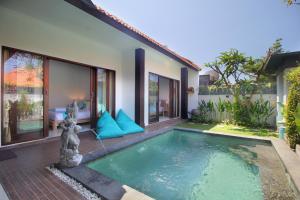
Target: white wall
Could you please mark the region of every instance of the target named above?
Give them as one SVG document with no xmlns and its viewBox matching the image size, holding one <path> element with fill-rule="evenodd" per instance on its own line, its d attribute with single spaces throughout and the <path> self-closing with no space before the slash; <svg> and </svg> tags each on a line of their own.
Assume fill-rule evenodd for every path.
<svg viewBox="0 0 300 200">
<path fill-rule="evenodd" d="M 283 117 L 281 113 L 282 106 L 284 103 L 284 96 L 283 92 L 284 93 L 283 89 L 284 83 L 283 72 L 279 72 L 281 73 L 278 73 L 276 78 L 277 84 L 276 82 L 277 88 L 277 93 L 276 104 L 277 102 L 276 110 L 277 114 L 276 119 L 276 121 L 282 121 L 283 119 Z"/>
<path fill-rule="evenodd" d="M 286 77 L 288 73 L 292 68 L 287 68 L 282 71 L 278 71 L 276 79 L 277 83 L 277 114 L 276 121 L 285 121 L 284 117 L 281 113 L 282 105 L 285 106 L 287 105 L 288 91 L 289 85 Z"/>
<path fill-rule="evenodd" d="M 210 100 L 215 103 L 218 103 L 220 97 L 221 100 L 228 100 L 232 101 L 233 99 L 231 94 L 228 99 L 227 95 L 199 95 L 199 103 L 202 99 L 203 100 L 206 102 L 207 102 Z M 262 97 L 264 101 L 269 101 L 273 107 L 276 108 L 276 103 L 277 95 L 275 94 L 267 94 L 261 95 L 255 94 L 254 96 L 253 94 L 252 101 L 254 101 L 259 99 Z M 276 109 L 274 109 L 274 111 L 271 117 L 269 118 L 268 123 L 273 126 L 277 125 L 276 124 L 276 113 L 277 115 Z"/>
<path fill-rule="evenodd" d="M 284 69 L 282 76 L 283 76 L 283 87 L 282 85 L 283 89 L 283 104 L 285 105 L 287 104 L 288 90 L 289 85 L 287 79 L 287 77 L 286 77 L 289 72 L 290 72 L 292 68 L 288 68 Z"/>
<path fill-rule="evenodd" d="M 118 102 L 116 106 L 116 112 L 118 112 L 118 109 L 122 108 L 133 120 L 135 116 L 135 49 L 131 49 L 122 53 L 122 65 L 120 68 L 119 77 L 116 84 L 120 87 L 116 90 L 116 102 Z"/>
<path fill-rule="evenodd" d="M 198 106 L 198 100 L 199 82 L 199 72 L 189 69 L 188 70 L 188 87 L 193 87 L 194 89 L 194 93 L 189 93 L 188 96 L 188 112 L 191 112 L 192 109 L 196 109 Z"/>
</svg>

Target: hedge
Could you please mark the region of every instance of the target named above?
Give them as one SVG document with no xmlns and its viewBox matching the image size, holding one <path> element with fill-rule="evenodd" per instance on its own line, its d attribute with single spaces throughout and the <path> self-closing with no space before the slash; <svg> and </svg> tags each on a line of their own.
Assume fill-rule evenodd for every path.
<svg viewBox="0 0 300 200">
<path fill-rule="evenodd" d="M 288 90 L 287 109 L 286 121 L 287 129 L 287 135 L 289 143 L 291 148 L 295 149 L 296 145 L 296 144 L 300 144 L 300 139 L 299 124 L 296 123 L 299 123 L 299 113 L 298 113 L 300 102 L 300 67 L 296 67 L 298 68 L 294 69 L 287 74 L 287 79 L 290 85 Z"/>
</svg>

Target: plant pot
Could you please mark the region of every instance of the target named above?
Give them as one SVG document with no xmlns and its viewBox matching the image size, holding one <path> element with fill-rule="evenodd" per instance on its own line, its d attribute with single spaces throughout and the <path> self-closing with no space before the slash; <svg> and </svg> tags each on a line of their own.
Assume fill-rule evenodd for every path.
<svg viewBox="0 0 300 200">
<path fill-rule="evenodd" d="M 285 133 L 286 127 L 284 126 L 280 126 L 278 129 L 279 134 L 279 138 L 284 140 L 285 138 Z"/>
</svg>

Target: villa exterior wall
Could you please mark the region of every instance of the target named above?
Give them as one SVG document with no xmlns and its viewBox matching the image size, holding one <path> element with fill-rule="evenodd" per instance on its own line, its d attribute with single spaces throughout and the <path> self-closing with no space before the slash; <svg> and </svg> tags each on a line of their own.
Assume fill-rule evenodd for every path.
<svg viewBox="0 0 300 200">
<path fill-rule="evenodd" d="M 145 124 L 148 125 L 148 80 L 149 72 L 155 73 L 173 79 L 180 80 L 180 69 L 185 66 L 178 62 L 134 39 L 98 20 L 62 1 L 54 0 L 55 4 L 61 9 L 65 6 L 66 12 L 70 14 L 70 23 L 64 22 L 68 25 L 62 25 L 63 22 L 48 18 L 41 19 L 34 17 L 29 13 L 19 12 L 0 5 L 0 52 L 3 46 L 9 47 L 32 52 L 56 58 L 67 60 L 92 66 L 115 70 L 116 74 L 116 111 L 122 108 L 131 118 L 134 118 L 135 86 L 135 49 L 140 48 L 145 49 L 145 113 Z M 91 31 L 82 24 L 76 25 L 72 24 L 75 20 L 72 19 L 72 15 L 77 16 L 86 20 L 86 24 L 96 29 Z M 193 70 L 188 74 L 194 77 L 191 84 L 195 84 L 195 75 L 199 73 Z M 24 2 L 12 1 L 13 8 Z M 41 3 L 38 1 L 30 0 L 30 3 Z M 47 4 L 53 3 L 52 2 L 43 0 Z M 79 30 L 74 31 L 75 28 Z"/>
<path fill-rule="evenodd" d="M 128 102 L 134 102 L 134 98 L 129 95 L 127 96 L 128 93 L 122 93 L 122 87 L 123 72 L 131 69 L 134 70 L 134 64 L 125 61 L 129 59 L 124 58 L 122 52 L 100 43 L 95 43 L 84 37 L 72 33 L 58 27 L 52 26 L 49 24 L 44 23 L 34 18 L 7 10 L 0 7 L 0 24 L 5 24 L 5 28 L 0 28 L 0 45 L 38 53 L 45 55 L 64 59 L 93 66 L 116 70 L 116 109 L 123 107 L 125 111 L 129 112 L 130 116 L 134 115 L 133 111 L 125 105 L 121 105 L 124 99 L 128 99 Z M 130 86 L 134 86 L 134 78 L 124 80 L 132 82 Z M 131 60 L 135 59 L 133 52 Z"/>
<path fill-rule="evenodd" d="M 277 107 L 276 105 L 277 112 L 276 121 L 281 121 L 283 120 L 283 116 L 280 110 L 281 110 L 281 108 L 284 103 L 284 96 L 283 92 L 285 91 L 283 91 L 284 81 L 283 72 L 279 72 L 281 73 L 278 73 L 276 78 L 277 92 L 276 101 Z"/>
<path fill-rule="evenodd" d="M 276 78 L 277 84 L 277 112 L 276 121 L 284 121 L 284 116 L 282 116 L 282 106 L 285 106 L 287 103 L 288 93 L 288 89 L 289 85 L 286 77 L 288 72 L 293 68 L 286 68 L 282 71 L 279 71 L 277 74 Z"/>
<path fill-rule="evenodd" d="M 188 87 L 193 87 L 194 89 L 194 93 L 189 93 L 188 96 L 188 112 L 189 112 L 193 109 L 197 108 L 198 106 L 198 100 L 199 82 L 199 73 L 189 69 L 188 72 Z"/>
<path fill-rule="evenodd" d="M 144 115 L 145 125 L 148 125 L 149 119 L 149 109 L 148 105 L 149 91 L 148 89 L 149 85 L 149 73 L 153 73 L 180 81 L 180 69 L 185 66 L 183 66 L 175 61 L 172 60 L 165 56 L 161 56 L 160 53 L 150 50 L 145 52 L 145 92 L 144 96 L 145 100 L 144 109 Z"/>
</svg>

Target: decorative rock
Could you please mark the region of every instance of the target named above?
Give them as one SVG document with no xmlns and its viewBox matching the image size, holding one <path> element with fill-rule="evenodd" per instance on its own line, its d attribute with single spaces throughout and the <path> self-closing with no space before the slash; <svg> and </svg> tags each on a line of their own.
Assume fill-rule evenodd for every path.
<svg viewBox="0 0 300 200">
<path fill-rule="evenodd" d="M 61 140 L 60 159 L 60 166 L 63 167 L 73 167 L 77 166 L 81 163 L 82 157 L 81 153 L 80 155 L 78 149 L 80 143 L 80 139 L 77 135 L 81 128 L 80 126 L 76 125 L 76 121 L 71 118 L 67 118 L 67 119 L 63 121 L 60 125 L 60 126 L 63 130 L 63 132 L 61 136 Z"/>
<path fill-rule="evenodd" d="M 96 194 L 90 191 L 84 187 L 79 183 L 73 179 L 66 175 L 64 173 L 57 169 L 52 167 L 47 167 L 47 169 L 51 172 L 57 177 L 65 183 L 69 185 L 71 187 L 76 191 L 80 193 L 85 199 L 90 200 L 101 200 L 101 198 Z"/>
</svg>

